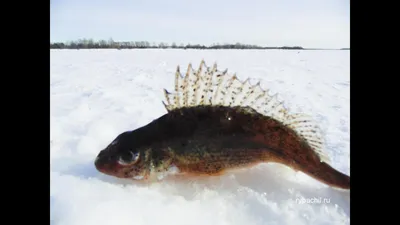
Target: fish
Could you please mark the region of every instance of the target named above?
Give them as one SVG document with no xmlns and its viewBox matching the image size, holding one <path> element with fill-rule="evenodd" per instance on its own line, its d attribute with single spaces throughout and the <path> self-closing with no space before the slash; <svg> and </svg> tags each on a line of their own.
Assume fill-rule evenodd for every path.
<svg viewBox="0 0 400 225">
<path fill-rule="evenodd" d="M 100 173 L 115 177 L 146 181 L 161 180 L 167 176 L 185 175 L 194 177 L 207 176 L 220 176 L 236 169 L 244 169 L 263 163 L 278 163 L 305 174 L 333 188 L 350 189 L 350 176 L 332 167 L 330 159 L 324 148 L 324 139 L 318 123 L 309 115 L 302 113 L 293 113 L 285 107 L 283 101 L 278 100 L 278 94 L 271 95 L 268 91 L 262 88 L 260 82 L 252 85 L 249 78 L 243 81 L 239 80 L 236 73 L 228 73 L 228 69 L 219 70 L 215 62 L 211 68 L 202 60 L 197 70 L 189 63 L 186 74 L 182 74 L 178 65 L 175 74 L 175 83 L 173 92 L 163 89 L 165 98 L 162 102 L 166 110 L 166 113 L 143 126 L 130 131 L 124 131 L 117 136 L 102 150 L 98 154 L 94 163 L 95 167 Z"/>
</svg>

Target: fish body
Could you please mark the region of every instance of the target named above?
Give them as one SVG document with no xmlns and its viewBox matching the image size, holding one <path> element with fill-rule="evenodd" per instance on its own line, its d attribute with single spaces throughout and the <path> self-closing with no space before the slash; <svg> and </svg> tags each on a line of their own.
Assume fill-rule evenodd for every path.
<svg viewBox="0 0 400 225">
<path fill-rule="evenodd" d="M 247 80 L 243 82 L 238 80 L 236 76 L 229 76 L 226 71 L 217 71 L 215 63 L 213 68 L 206 67 L 203 60 L 197 72 L 189 65 L 186 76 L 181 76 L 178 67 L 175 79 L 175 93 L 171 93 L 165 90 L 167 113 L 146 125 L 135 130 L 125 132 L 117 136 L 105 149 L 100 152 L 95 161 L 96 168 L 101 172 L 115 177 L 147 180 L 153 177 L 161 178 L 169 173 L 195 175 L 220 175 L 229 170 L 248 167 L 262 163 L 274 162 L 283 164 L 295 170 L 303 172 L 320 181 L 333 187 L 350 189 L 350 177 L 334 169 L 328 164 L 329 159 L 322 149 L 322 138 L 317 126 L 307 115 L 289 114 L 281 102 L 277 101 L 276 96 L 270 96 L 266 91 L 262 90 L 259 84 L 251 85 Z"/>
</svg>

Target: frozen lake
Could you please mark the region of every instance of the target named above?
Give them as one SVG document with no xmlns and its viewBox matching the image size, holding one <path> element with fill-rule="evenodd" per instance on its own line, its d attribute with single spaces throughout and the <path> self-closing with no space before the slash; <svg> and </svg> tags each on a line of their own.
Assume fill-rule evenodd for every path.
<svg viewBox="0 0 400 225">
<path fill-rule="evenodd" d="M 253 168 L 207 179 L 173 182 L 163 182 L 146 185 L 121 180 L 98 173 L 93 164 L 96 155 L 120 133 L 143 126 L 165 113 L 163 89 L 173 90 L 175 71 L 178 64 L 184 73 L 189 62 L 196 69 L 203 58 L 210 67 L 216 61 L 220 70 L 227 68 L 229 73 L 236 73 L 240 81 L 250 77 L 254 85 L 259 79 L 263 88 L 279 94 L 291 111 L 310 114 L 319 123 L 325 138 L 325 149 L 331 158 L 333 168 L 350 175 L 349 143 L 350 87 L 350 51 L 244 50 L 197 50 L 165 49 L 121 50 L 51 50 L 51 224 L 56 225 L 147 224 L 201 225 L 208 224 L 222 225 L 231 224 L 349 224 L 350 211 L 349 192 L 334 190 L 301 173 L 276 164 L 262 164 Z M 308 199 L 319 200 L 312 203 L 303 203 Z"/>
</svg>

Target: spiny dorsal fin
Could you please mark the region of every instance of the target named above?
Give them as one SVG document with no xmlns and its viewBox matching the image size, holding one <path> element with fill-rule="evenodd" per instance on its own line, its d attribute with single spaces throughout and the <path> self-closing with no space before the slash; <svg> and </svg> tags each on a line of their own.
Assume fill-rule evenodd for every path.
<svg viewBox="0 0 400 225">
<path fill-rule="evenodd" d="M 278 100 L 277 95 L 270 95 L 267 90 L 262 89 L 259 82 L 254 85 L 250 84 L 249 78 L 244 81 L 239 80 L 236 74 L 228 74 L 228 70 L 218 71 L 217 66 L 215 62 L 212 68 L 207 67 L 203 59 L 197 71 L 193 69 L 192 64 L 189 64 L 185 76 L 182 76 L 178 65 L 175 76 L 175 93 L 171 93 L 164 89 L 166 101 L 163 103 L 168 111 L 185 107 L 193 107 L 201 105 L 250 107 L 259 113 L 272 118 L 291 128 L 309 144 L 319 156 L 322 161 L 329 163 L 329 158 L 323 150 L 323 139 L 318 126 L 308 115 L 302 114 L 289 114 L 283 103 Z"/>
</svg>

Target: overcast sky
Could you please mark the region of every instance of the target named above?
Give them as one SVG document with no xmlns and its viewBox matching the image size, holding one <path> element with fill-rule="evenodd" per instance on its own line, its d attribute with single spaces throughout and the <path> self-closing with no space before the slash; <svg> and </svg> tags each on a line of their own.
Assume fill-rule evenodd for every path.
<svg viewBox="0 0 400 225">
<path fill-rule="evenodd" d="M 116 41 L 142 41 L 193 44 L 232 43 L 238 42 L 268 46 L 298 45 L 303 47 L 340 48 L 350 46 L 350 5 L 349 0 L 204 0 L 198 1 L 188 0 L 86 0 L 51 0 L 51 42 L 75 40 L 82 38 L 92 38 L 96 40 L 112 38 Z"/>
</svg>

